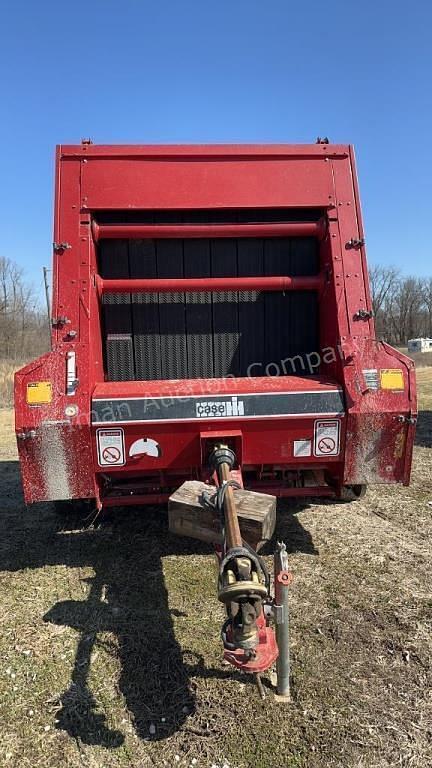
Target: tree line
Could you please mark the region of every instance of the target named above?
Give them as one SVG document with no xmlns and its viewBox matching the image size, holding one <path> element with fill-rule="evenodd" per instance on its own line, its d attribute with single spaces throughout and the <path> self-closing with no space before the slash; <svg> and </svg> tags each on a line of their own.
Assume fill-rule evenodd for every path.
<svg viewBox="0 0 432 768">
<path fill-rule="evenodd" d="M 5 257 L 0 257 L 0 360 L 20 363 L 34 358 L 47 351 L 49 344 L 48 324 L 47 313 L 43 311 L 36 291 L 28 281 L 24 272 L 15 262 Z"/>
<path fill-rule="evenodd" d="M 397 346 L 406 346 L 408 339 L 425 337 L 432 338 L 432 278 L 420 278 L 402 275 L 397 268 L 377 265 L 369 269 L 370 282 L 377 337 Z"/>
</svg>

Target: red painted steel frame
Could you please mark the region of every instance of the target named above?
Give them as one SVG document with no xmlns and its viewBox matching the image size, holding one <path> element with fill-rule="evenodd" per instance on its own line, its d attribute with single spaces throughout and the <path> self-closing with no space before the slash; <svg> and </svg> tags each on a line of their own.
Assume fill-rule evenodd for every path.
<svg viewBox="0 0 432 768">
<path fill-rule="evenodd" d="M 248 489 L 270 494 L 282 498 L 287 498 L 336 497 L 336 492 L 331 487 L 327 486 L 291 487 L 286 487 L 267 485 L 261 485 L 257 487 L 248 484 Z M 127 506 L 135 506 L 143 504 L 151 504 L 158 505 L 167 503 L 171 493 L 157 494 L 149 492 L 150 493 L 134 493 L 131 495 L 105 496 L 103 503 L 104 507 Z"/>
<path fill-rule="evenodd" d="M 82 146 L 60 146 L 57 150 L 54 240 L 57 245 L 53 262 L 52 351 L 18 372 L 15 385 L 16 427 L 25 498 L 27 502 L 49 499 L 99 497 L 111 479 L 149 487 L 149 495 L 134 495 L 135 502 L 165 498 L 161 488 L 180 472 L 184 477 L 199 476 L 203 461 L 201 433 L 239 442 L 243 465 L 280 495 L 295 492 L 300 495 L 310 492 L 284 480 L 287 475 L 308 470 L 326 475 L 329 485 L 309 489 L 312 495 L 338 493 L 343 484 L 409 481 L 416 411 L 414 363 L 397 351 L 375 339 L 354 158 L 350 145 L 190 146 Z M 299 392 L 308 388 L 342 387 L 347 409 L 341 420 L 341 451 L 336 457 L 296 457 L 293 453 L 293 440 L 313 439 L 315 416 L 245 419 L 194 421 L 151 425 L 165 449 L 160 457 L 127 457 L 125 466 L 108 469 L 98 465 L 95 426 L 91 424 L 92 398 L 101 396 L 109 398 L 179 396 L 179 391 L 207 396 L 256 391 L 257 379 L 221 379 L 174 382 L 105 382 L 99 294 L 108 290 L 195 290 L 203 287 L 200 281 L 102 281 L 97 270 L 97 239 L 103 237 L 200 237 L 211 237 L 316 236 L 319 243 L 320 279 L 296 277 L 252 278 L 255 289 L 319 289 L 320 377 L 283 376 L 276 378 L 262 366 L 259 384 L 263 391 Z M 100 211 L 246 209 L 268 208 L 317 209 L 318 223 L 180 225 L 96 224 Z M 52 402 L 31 407 L 26 401 L 27 384 L 48 380 L 52 385 Z M 367 372 L 376 371 L 377 382 L 385 369 L 402 370 L 403 387 L 393 390 L 371 387 Z M 223 283 L 206 280 L 206 289 L 251 289 L 244 278 L 221 278 Z M 140 423 L 123 424 L 126 452 L 135 440 L 150 434 Z M 66 361 L 75 353 L 76 381 L 68 395 L 66 385 Z"/>
<path fill-rule="evenodd" d="M 308 237 L 312 236 L 322 238 L 325 232 L 325 223 L 321 220 L 317 222 L 300 222 L 261 224 L 217 224 L 195 225 L 185 224 L 167 225 L 100 225 L 96 222 L 92 223 L 93 236 L 96 242 L 102 239 L 113 239 L 124 238 L 131 239 L 154 238 L 171 238 L 175 237 L 192 238 L 283 237 Z"/>
<path fill-rule="evenodd" d="M 99 295 L 110 293 L 154 293 L 215 291 L 219 292 L 240 291 L 258 291 L 319 290 L 322 286 L 323 281 L 321 276 L 313 277 L 290 277 L 286 276 L 254 277 L 195 278 L 155 279 L 112 279 L 104 280 L 96 275 L 96 285 Z"/>
</svg>

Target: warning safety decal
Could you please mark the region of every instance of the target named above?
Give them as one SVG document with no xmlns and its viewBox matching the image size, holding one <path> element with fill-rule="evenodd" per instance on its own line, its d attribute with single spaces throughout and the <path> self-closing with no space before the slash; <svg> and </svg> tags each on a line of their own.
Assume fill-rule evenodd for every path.
<svg viewBox="0 0 432 768">
<path fill-rule="evenodd" d="M 98 460 L 99 466 L 107 467 L 108 466 L 123 466 L 125 463 L 124 438 L 124 431 L 121 427 L 114 429 L 97 429 L 97 442 Z"/>
<path fill-rule="evenodd" d="M 340 448 L 340 420 L 315 420 L 314 443 L 314 456 L 334 456 L 339 454 Z"/>
</svg>

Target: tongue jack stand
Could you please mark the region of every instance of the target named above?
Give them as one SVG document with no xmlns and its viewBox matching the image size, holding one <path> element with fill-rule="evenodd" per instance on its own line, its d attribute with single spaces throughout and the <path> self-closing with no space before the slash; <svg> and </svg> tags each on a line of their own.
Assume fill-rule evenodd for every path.
<svg viewBox="0 0 432 768">
<path fill-rule="evenodd" d="M 273 606 L 273 612 L 276 628 L 276 638 L 278 649 L 278 656 L 276 664 L 277 678 L 277 699 L 281 702 L 290 702 L 290 664 L 289 641 L 289 586 L 292 580 L 292 576 L 288 569 L 288 559 L 285 543 L 278 542 L 274 557 L 274 588 L 275 594 Z"/>
</svg>

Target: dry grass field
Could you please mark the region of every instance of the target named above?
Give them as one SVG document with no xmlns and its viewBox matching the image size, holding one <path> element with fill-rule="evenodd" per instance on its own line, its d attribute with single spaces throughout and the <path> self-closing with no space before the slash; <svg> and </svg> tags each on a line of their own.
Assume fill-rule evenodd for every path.
<svg viewBox="0 0 432 768">
<path fill-rule="evenodd" d="M 15 364 L 12 362 L 0 359 L 0 407 L 4 407 L 12 404 L 13 398 L 13 380 L 14 372 L 20 367 L 19 363 Z"/>
<path fill-rule="evenodd" d="M 118 510 L 88 530 L 80 519 L 60 518 L 48 504 L 26 509 L 22 500 L 10 410 L 0 411 L 0 718 L 0 765 L 9 768 L 146 768 L 152 766 L 255 768 L 429 768 L 432 764 L 431 632 L 432 474 L 432 372 L 431 368 L 418 371 L 421 410 L 411 487 L 373 488 L 363 500 L 351 505 L 305 502 L 280 505 L 277 537 L 287 541 L 294 578 L 291 596 L 293 700 L 290 705 L 276 704 L 270 690 L 264 703 L 249 679 L 222 665 L 219 638 L 222 609 L 216 598 L 214 556 L 204 545 L 169 535 L 164 510 Z"/>
</svg>

